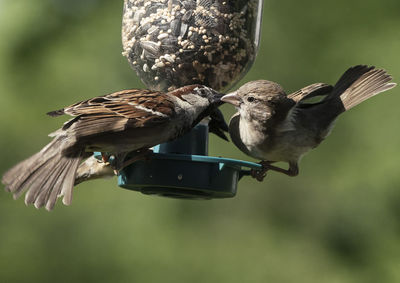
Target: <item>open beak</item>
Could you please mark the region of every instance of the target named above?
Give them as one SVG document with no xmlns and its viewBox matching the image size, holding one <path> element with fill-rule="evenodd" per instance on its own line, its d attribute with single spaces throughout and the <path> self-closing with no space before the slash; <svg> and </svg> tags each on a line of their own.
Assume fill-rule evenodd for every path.
<svg viewBox="0 0 400 283">
<path fill-rule="evenodd" d="M 237 91 L 224 95 L 221 99 L 221 101 L 231 104 L 237 107 L 239 107 L 241 100 L 239 96 L 237 95 Z"/>
</svg>

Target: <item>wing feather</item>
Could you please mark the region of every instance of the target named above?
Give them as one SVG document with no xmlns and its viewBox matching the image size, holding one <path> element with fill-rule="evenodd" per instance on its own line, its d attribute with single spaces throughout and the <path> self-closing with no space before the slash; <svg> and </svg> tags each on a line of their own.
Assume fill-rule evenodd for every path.
<svg viewBox="0 0 400 283">
<path fill-rule="evenodd" d="M 64 114 L 76 117 L 64 124 L 63 130 L 68 130 L 74 133 L 76 137 L 92 136 L 98 134 L 103 134 L 107 132 L 117 132 L 125 130 L 128 128 L 136 128 L 151 127 L 157 124 L 166 123 L 175 115 L 175 108 L 171 97 L 164 93 L 140 89 L 131 89 L 117 92 L 79 102 L 59 110 L 47 113 L 52 116 L 58 116 Z"/>
<path fill-rule="evenodd" d="M 303 88 L 295 92 L 288 95 L 289 98 L 293 99 L 296 103 L 303 102 L 307 99 L 313 98 L 319 96 L 325 96 L 329 94 L 332 90 L 333 86 L 323 83 L 316 83 L 311 85 L 310 85 Z"/>
</svg>

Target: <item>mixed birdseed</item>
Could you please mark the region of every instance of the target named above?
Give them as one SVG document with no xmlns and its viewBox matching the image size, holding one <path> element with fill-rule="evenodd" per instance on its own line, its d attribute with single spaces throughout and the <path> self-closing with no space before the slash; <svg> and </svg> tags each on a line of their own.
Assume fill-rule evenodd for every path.
<svg viewBox="0 0 400 283">
<path fill-rule="evenodd" d="M 151 89 L 160 90 L 169 90 L 185 85 L 198 83 L 207 85 L 217 90 L 226 89 L 239 80 L 254 60 L 258 43 L 258 19 L 262 1 L 254 0 L 186 0 L 125 0 L 122 30 L 123 53 L 144 83 Z"/>
</svg>

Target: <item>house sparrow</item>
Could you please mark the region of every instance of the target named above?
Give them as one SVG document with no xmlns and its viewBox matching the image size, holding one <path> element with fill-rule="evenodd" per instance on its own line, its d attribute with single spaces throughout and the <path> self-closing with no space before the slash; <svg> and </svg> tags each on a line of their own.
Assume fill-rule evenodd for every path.
<svg viewBox="0 0 400 283">
<path fill-rule="evenodd" d="M 220 99 L 223 95 L 208 87 L 200 85 L 190 85 L 165 93 L 138 89 L 126 90 L 94 98 L 74 104 L 57 111 L 49 112 L 49 116 L 59 116 L 65 114 L 75 117 L 65 123 L 62 128 L 51 134 L 53 140 L 39 152 L 18 164 L 5 173 L 2 179 L 6 190 L 13 193 L 15 199 L 26 191 L 25 204 L 34 204 L 36 208 L 45 206 L 47 210 L 52 210 L 58 197 L 63 196 L 63 203 L 68 206 L 71 202 L 74 182 L 78 183 L 85 179 L 85 168 L 79 172 L 81 179 L 75 179 L 78 166 L 95 151 L 112 153 L 120 157 L 131 151 L 144 152 L 152 146 L 178 138 L 186 133 L 223 103 Z M 109 168 L 105 168 L 104 175 L 111 174 Z M 115 169 L 121 169 L 124 165 L 120 162 Z"/>
<path fill-rule="evenodd" d="M 229 130 L 231 138 L 235 145 L 247 155 L 261 160 L 262 170 L 258 171 L 253 171 L 253 175 L 257 180 L 262 181 L 267 171 L 271 170 L 281 172 L 290 176 L 297 176 L 299 171 L 298 166 L 299 161 L 303 155 L 313 148 L 317 147 L 329 134 L 337 117 L 342 113 L 346 111 L 375 95 L 395 87 L 396 83 L 389 83 L 392 78 L 384 70 L 362 65 L 358 65 L 347 70 L 334 86 L 322 83 L 318 83 L 308 86 L 288 95 L 279 84 L 270 81 L 260 80 L 247 83 L 234 92 L 224 96 L 220 99 L 237 107 L 238 111 L 230 120 Z M 279 161 L 288 162 L 290 168 L 286 170 L 271 164 Z M 321 101 L 313 102 L 310 98 L 322 97 Z"/>
</svg>

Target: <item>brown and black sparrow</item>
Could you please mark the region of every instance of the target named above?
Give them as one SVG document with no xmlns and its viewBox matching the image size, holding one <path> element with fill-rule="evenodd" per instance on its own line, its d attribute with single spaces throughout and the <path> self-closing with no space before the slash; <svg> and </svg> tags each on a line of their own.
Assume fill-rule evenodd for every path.
<svg viewBox="0 0 400 283">
<path fill-rule="evenodd" d="M 83 160 L 89 157 L 93 151 L 106 152 L 122 156 L 130 151 L 146 151 L 152 146 L 178 138 L 186 133 L 223 103 L 220 99 L 223 95 L 210 88 L 200 85 L 189 85 L 167 93 L 138 89 L 126 90 L 94 98 L 48 113 L 51 117 L 65 114 L 75 117 L 65 123 L 62 128 L 51 134 L 53 140 L 39 152 L 18 164 L 5 173 L 2 179 L 6 190 L 13 193 L 15 199 L 26 191 L 25 204 L 34 204 L 36 208 L 45 206 L 48 211 L 53 208 L 58 197 L 63 196 L 63 203 L 67 205 L 71 204 L 73 185 L 85 179 L 86 172 L 84 167 L 79 174 L 82 179 L 75 180 L 77 169 Z M 104 174 L 112 175 L 112 171 L 107 167 Z"/>
<path fill-rule="evenodd" d="M 318 146 L 329 134 L 337 117 L 342 113 L 346 111 L 375 95 L 395 87 L 396 83 L 390 83 L 392 78 L 384 70 L 362 65 L 358 65 L 347 70 L 334 86 L 322 83 L 318 83 L 308 86 L 288 95 L 279 84 L 264 80 L 254 81 L 247 83 L 234 92 L 223 96 L 221 100 L 234 105 L 238 108 L 238 112 L 231 118 L 229 128 L 231 139 L 238 148 L 249 156 L 262 160 L 263 169 L 252 174 L 261 182 L 267 171 L 271 170 L 281 172 L 290 176 L 299 175 L 298 163 L 302 156 L 310 150 Z M 278 161 L 289 162 L 288 171 L 271 164 Z M 311 101 L 317 97 L 322 97 L 318 102 Z"/>
</svg>

